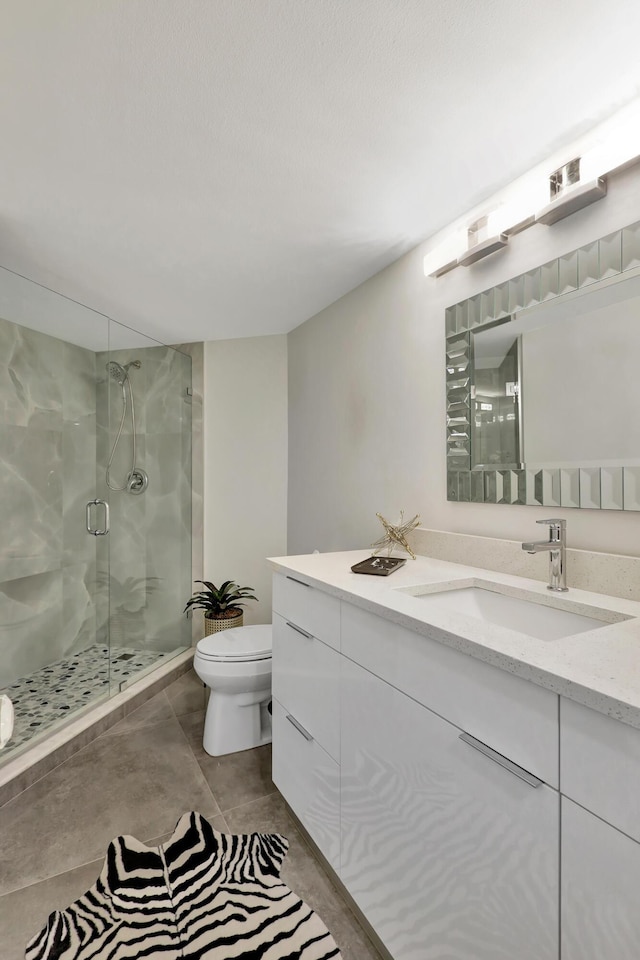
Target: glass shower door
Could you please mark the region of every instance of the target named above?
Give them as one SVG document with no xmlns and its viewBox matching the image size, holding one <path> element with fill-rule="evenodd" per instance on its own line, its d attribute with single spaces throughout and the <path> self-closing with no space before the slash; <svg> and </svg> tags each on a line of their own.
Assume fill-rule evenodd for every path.
<svg viewBox="0 0 640 960">
<path fill-rule="evenodd" d="M 98 496 L 110 504 L 109 614 L 112 691 L 117 692 L 191 645 L 190 624 L 182 612 L 191 591 L 191 357 L 111 321 L 109 350 L 98 362 L 109 374 L 98 404 Z"/>
<path fill-rule="evenodd" d="M 0 765 L 57 727 L 190 646 L 191 623 L 182 613 L 191 591 L 191 357 L 117 324 L 108 318 L 0 267 L 0 634 L 0 693 L 9 697 L 16 708 L 13 735 L 0 750 Z"/>
<path fill-rule="evenodd" d="M 109 319 L 7 270 L 0 268 L 0 545 L 0 692 L 10 696 L 15 708 L 14 733 L 0 753 L 0 764 L 109 693 L 109 632 L 103 628 L 108 588 L 108 535 L 94 536 L 87 532 L 87 502 L 97 499 L 97 386 L 102 375 L 96 358 L 109 347 Z M 89 522 L 102 522 L 94 504 Z"/>
</svg>

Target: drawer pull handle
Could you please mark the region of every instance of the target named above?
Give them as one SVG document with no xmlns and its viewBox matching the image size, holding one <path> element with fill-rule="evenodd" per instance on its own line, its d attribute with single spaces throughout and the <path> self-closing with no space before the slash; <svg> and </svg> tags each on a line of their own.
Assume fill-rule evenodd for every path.
<svg viewBox="0 0 640 960">
<path fill-rule="evenodd" d="M 524 769 L 503 756 L 488 746 L 467 733 L 461 733 L 458 738 L 517 777 L 532 787 L 537 788 L 544 782 Z"/>
<path fill-rule="evenodd" d="M 307 639 L 313 639 L 313 636 L 290 622 L 286 621 L 286 625 L 293 630 L 301 635 Z"/>
<path fill-rule="evenodd" d="M 308 742 L 312 742 L 314 738 L 292 715 L 288 714 L 287 713 L 286 718 L 295 728 Z"/>
<path fill-rule="evenodd" d="M 305 587 L 310 588 L 310 584 L 307 583 L 299 580 L 294 577 L 288 575 L 287 574 L 286 579 L 290 580 Z"/>
</svg>

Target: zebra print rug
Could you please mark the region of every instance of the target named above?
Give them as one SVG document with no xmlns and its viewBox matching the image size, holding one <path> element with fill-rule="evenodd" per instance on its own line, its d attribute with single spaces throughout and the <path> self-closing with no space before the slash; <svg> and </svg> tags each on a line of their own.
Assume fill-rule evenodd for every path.
<svg viewBox="0 0 640 960">
<path fill-rule="evenodd" d="M 32 939 L 26 949 L 25 960 L 190 960 L 327 960 L 341 957 L 338 948 L 320 918 L 280 880 L 280 871 L 289 843 L 281 835 L 253 834 L 241 836 L 219 833 L 197 812 L 182 815 L 170 840 L 158 848 L 150 848 L 129 836 L 118 837 L 109 845 L 102 873 L 92 888 L 65 910 L 52 912 L 44 929 Z"/>
</svg>

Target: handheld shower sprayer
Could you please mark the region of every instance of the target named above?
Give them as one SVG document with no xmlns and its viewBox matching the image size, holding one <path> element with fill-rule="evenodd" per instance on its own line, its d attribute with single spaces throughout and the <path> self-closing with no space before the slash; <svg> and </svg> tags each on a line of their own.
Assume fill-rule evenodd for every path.
<svg viewBox="0 0 640 960">
<path fill-rule="evenodd" d="M 132 385 L 129 376 L 130 368 L 140 369 L 142 363 L 138 360 L 133 360 L 123 365 L 112 360 L 105 365 L 109 376 L 122 387 L 122 413 L 116 437 L 109 458 L 106 470 L 106 482 L 110 490 L 118 492 L 126 491 L 135 495 L 143 493 L 148 485 L 148 476 L 144 470 L 136 466 L 136 460 L 137 454 L 136 441 L 135 405 Z M 112 483 L 110 474 L 112 465 L 124 426 L 127 412 L 127 386 L 131 416 L 131 444 L 132 450 L 131 467 L 123 484 L 117 485 Z"/>
</svg>

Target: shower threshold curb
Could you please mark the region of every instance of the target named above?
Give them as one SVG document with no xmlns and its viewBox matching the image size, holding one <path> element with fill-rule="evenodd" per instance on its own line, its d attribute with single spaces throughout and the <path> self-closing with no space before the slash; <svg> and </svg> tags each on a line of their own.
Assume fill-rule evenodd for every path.
<svg viewBox="0 0 640 960">
<path fill-rule="evenodd" d="M 30 748 L 23 751 L 14 759 L 0 767 L 0 807 L 12 799 L 102 734 L 190 669 L 195 649 L 191 648 L 177 655 L 112 697 L 88 709 L 81 715 Z"/>
</svg>

